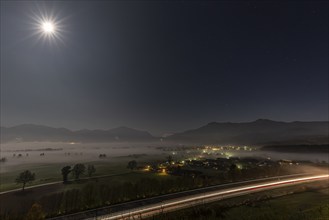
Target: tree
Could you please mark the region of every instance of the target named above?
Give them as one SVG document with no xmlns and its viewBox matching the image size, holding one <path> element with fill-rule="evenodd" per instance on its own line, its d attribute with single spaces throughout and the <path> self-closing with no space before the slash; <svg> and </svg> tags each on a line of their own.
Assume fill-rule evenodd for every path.
<svg viewBox="0 0 329 220">
<path fill-rule="evenodd" d="M 45 215 L 42 210 L 42 208 L 39 204 L 35 203 L 34 203 L 29 211 L 26 216 L 25 220 L 43 220 L 45 219 Z"/>
<path fill-rule="evenodd" d="M 127 168 L 131 169 L 132 170 L 136 168 L 137 168 L 137 162 L 134 160 L 130 161 L 129 160 Z"/>
<path fill-rule="evenodd" d="M 106 158 L 106 154 L 101 154 L 100 153 L 99 158 Z"/>
<path fill-rule="evenodd" d="M 87 170 L 88 176 L 91 177 L 96 171 L 96 170 L 94 166 L 95 165 L 88 165 Z"/>
<path fill-rule="evenodd" d="M 86 168 L 84 164 L 77 164 L 73 167 L 72 171 L 72 175 L 73 174 L 76 180 L 78 180 L 81 174 L 83 174 L 85 172 Z"/>
<path fill-rule="evenodd" d="M 35 180 L 35 174 L 28 170 L 23 171 L 25 172 L 20 173 L 18 177 L 17 177 L 15 181 L 17 182 L 15 183 L 21 183 L 23 184 L 22 189 L 24 191 L 26 183 L 27 183 L 31 182 Z"/>
<path fill-rule="evenodd" d="M 68 175 L 71 171 L 71 166 L 66 166 L 62 168 L 61 171 L 63 178 L 63 182 L 64 184 L 68 182 Z"/>
</svg>

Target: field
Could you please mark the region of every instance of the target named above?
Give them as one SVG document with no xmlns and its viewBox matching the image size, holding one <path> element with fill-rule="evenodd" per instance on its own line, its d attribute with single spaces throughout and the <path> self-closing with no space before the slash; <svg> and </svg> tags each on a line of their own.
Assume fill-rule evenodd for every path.
<svg viewBox="0 0 329 220">
<path fill-rule="evenodd" d="M 20 165 L 16 165 L 14 170 L 10 172 L 6 172 L 1 174 L 1 181 L 0 187 L 1 191 L 4 191 L 21 188 L 21 186 L 14 182 L 19 173 L 25 170 L 30 170 L 36 174 L 36 180 L 26 186 L 31 186 L 55 182 L 62 181 L 61 169 L 66 165 L 75 165 L 73 164 L 52 163 L 48 164 L 34 163 L 32 164 Z M 130 170 L 127 167 L 127 162 L 133 159 L 130 157 L 120 157 L 118 158 L 112 158 L 108 160 L 102 160 L 87 162 L 83 164 L 87 165 L 90 164 L 95 166 L 96 170 L 95 176 L 101 176 L 99 177 L 118 175 L 115 180 L 128 180 L 135 174 L 129 174 Z M 142 163 L 140 165 L 145 163 L 153 158 L 162 157 L 158 156 L 145 156 L 142 160 L 141 158 Z M 87 178 L 85 175 L 80 178 Z M 146 172 L 142 175 L 148 175 Z M 70 176 L 71 179 L 74 178 Z M 101 179 L 106 179 L 105 177 Z"/>
<path fill-rule="evenodd" d="M 4 157 L 8 160 L 0 165 L 0 192 L 20 188 L 21 186 L 16 184 L 15 180 L 19 173 L 25 170 L 29 170 L 36 174 L 36 180 L 26 186 L 31 186 L 36 185 L 60 181 L 62 180 L 61 169 L 68 165 L 73 166 L 78 163 L 82 163 L 86 165 L 91 164 L 95 166 L 97 176 L 123 174 L 130 171 L 127 168 L 128 161 L 133 160 L 141 161 L 140 166 L 145 162 L 152 161 L 157 159 L 162 160 L 166 157 L 162 152 L 153 148 L 138 145 L 118 144 L 87 144 L 53 143 L 18 143 L 14 144 L 1 144 L 1 157 Z M 99 158 L 99 154 L 105 154 L 107 158 Z M 40 154 L 44 154 L 42 157 Z M 143 154 L 138 153 L 143 152 Z"/>
<path fill-rule="evenodd" d="M 92 187 L 92 196 L 100 202 L 102 196 L 99 191 L 105 186 L 110 188 L 119 193 L 118 196 L 121 197 L 125 194 L 125 191 L 131 191 L 131 189 L 125 189 L 127 184 L 132 186 L 145 180 L 154 180 L 158 182 L 163 182 L 171 179 L 175 179 L 176 177 L 154 173 L 139 171 L 131 171 L 121 167 L 121 170 L 125 172 L 121 174 L 112 174 L 107 176 L 81 179 L 80 181 L 72 182 L 68 184 L 59 183 L 50 185 L 42 186 L 25 190 L 25 192 L 20 191 L 7 193 L 0 195 L 0 200 L 5 202 L 1 202 L 0 206 L 1 214 L 9 215 L 11 219 L 20 219 L 22 214 L 26 213 L 34 203 L 38 203 L 44 205 L 45 208 L 53 207 L 53 205 L 48 203 L 59 199 L 59 206 L 58 210 L 67 209 L 62 207 L 63 203 L 69 198 L 71 193 L 78 192 L 81 202 L 85 200 L 84 194 Z M 98 164 L 100 169 L 100 170 L 107 171 L 105 164 Z M 126 199 L 131 200 L 127 197 L 122 199 L 122 201 Z M 84 209 L 89 207 L 81 206 Z M 48 209 L 47 212 L 52 211 Z M 100 167 L 104 166 L 104 168 Z"/>
</svg>

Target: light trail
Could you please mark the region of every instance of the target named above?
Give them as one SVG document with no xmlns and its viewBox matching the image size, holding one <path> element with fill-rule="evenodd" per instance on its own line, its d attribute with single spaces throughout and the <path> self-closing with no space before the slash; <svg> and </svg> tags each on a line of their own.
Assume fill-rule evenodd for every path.
<svg viewBox="0 0 329 220">
<path fill-rule="evenodd" d="M 150 200 L 151 199 L 160 199 L 167 200 L 171 200 L 166 198 L 169 196 L 181 196 L 183 199 L 183 194 L 190 193 L 195 193 L 199 192 L 199 194 L 204 193 L 203 190 L 214 190 L 218 189 L 217 191 L 222 188 L 225 187 L 230 187 L 236 186 L 242 184 L 255 183 L 261 181 L 283 179 L 297 177 L 305 176 L 309 176 L 312 174 L 310 173 L 299 173 L 297 174 L 293 174 L 285 175 L 270 177 L 256 179 L 240 181 L 238 182 L 233 182 L 221 184 L 210 186 L 183 191 L 166 194 L 148 198 L 140 199 L 136 201 L 131 201 L 123 203 L 107 206 L 102 207 L 79 212 L 62 216 L 55 217 L 53 218 L 49 218 L 49 220 L 61 220 L 65 219 L 65 220 L 70 218 L 75 219 L 75 217 L 80 218 L 76 216 L 82 215 L 86 213 L 96 212 L 101 211 L 105 209 L 115 208 L 115 207 L 128 205 L 130 206 L 137 202 L 146 202 Z M 84 217 L 80 217 L 81 220 Z M 96 177 L 100 177 L 102 176 L 98 176 Z M 16 190 L 20 190 L 22 189 L 18 189 Z"/>
<path fill-rule="evenodd" d="M 105 220 L 112 220 L 130 218 L 134 219 L 139 218 L 143 216 L 150 216 L 158 214 L 162 212 L 167 212 L 179 209 L 186 208 L 193 204 L 193 201 L 197 203 L 201 201 L 204 202 L 208 202 L 204 200 L 209 200 L 221 196 L 221 198 L 226 197 L 254 192 L 261 191 L 268 189 L 272 189 L 289 185 L 292 185 L 305 182 L 309 182 L 326 179 L 329 180 L 329 175 L 328 174 L 324 175 L 311 176 L 307 177 L 296 178 L 285 180 L 274 181 L 266 183 L 256 184 L 243 187 L 236 187 L 232 189 L 226 190 L 221 190 L 216 192 L 206 193 L 203 195 L 197 195 L 190 197 L 186 198 L 186 197 L 179 199 L 175 199 L 175 201 L 171 201 L 163 203 L 158 203 L 145 208 L 134 209 L 123 212 L 114 213 L 106 216 L 100 217 L 100 219 Z"/>
</svg>

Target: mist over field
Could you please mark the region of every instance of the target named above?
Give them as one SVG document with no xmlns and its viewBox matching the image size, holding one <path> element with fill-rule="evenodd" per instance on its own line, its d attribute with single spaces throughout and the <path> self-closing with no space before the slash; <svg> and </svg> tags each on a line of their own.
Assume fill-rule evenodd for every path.
<svg viewBox="0 0 329 220">
<path fill-rule="evenodd" d="M 6 163 L 1 165 L 1 172 L 8 172 L 8 169 L 15 169 L 15 165 L 23 165 L 38 164 L 43 165 L 55 163 L 66 164 L 71 164 L 81 162 L 106 161 L 111 162 L 112 158 L 132 155 L 137 154 L 158 154 L 161 152 L 153 147 L 148 147 L 151 145 L 128 143 L 90 143 L 86 144 L 76 143 L 50 142 L 23 142 L 21 143 L 10 143 L 2 144 L 1 149 L 1 156 L 7 158 Z M 99 158 L 99 154 L 106 154 L 106 158 L 104 160 Z"/>
<path fill-rule="evenodd" d="M 116 162 L 118 158 L 123 157 L 156 156 L 163 155 L 163 159 L 169 154 L 176 153 L 174 157 L 183 158 L 186 152 L 182 152 L 173 150 L 170 151 L 162 149 L 186 146 L 181 144 L 169 143 L 171 144 L 158 142 L 154 143 L 146 142 L 148 143 L 75 143 L 53 142 L 22 142 L 20 143 L 6 143 L 1 145 L 1 157 L 6 157 L 7 159 L 6 163 L 1 164 L 0 173 L 9 172 L 18 168 L 18 165 L 39 165 L 41 166 L 49 164 L 69 164 L 90 162 Z M 269 151 L 261 151 L 258 147 L 257 150 L 249 152 L 241 151 L 224 151 L 234 157 L 241 157 L 270 158 L 273 160 L 287 159 L 288 160 L 300 160 L 305 161 L 320 162 L 324 161 L 329 162 L 328 155 L 323 153 L 284 153 Z M 209 158 L 225 157 L 218 154 L 206 156 Z M 100 158 L 99 154 L 106 154 L 106 158 Z M 197 152 L 193 153 L 191 155 L 198 154 Z M 196 147 L 200 145 L 190 145 Z"/>
</svg>

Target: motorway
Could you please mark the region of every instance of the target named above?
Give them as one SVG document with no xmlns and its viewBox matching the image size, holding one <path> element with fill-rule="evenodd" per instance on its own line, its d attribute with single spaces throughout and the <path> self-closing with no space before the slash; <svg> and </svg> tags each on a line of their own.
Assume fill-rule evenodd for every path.
<svg viewBox="0 0 329 220">
<path fill-rule="evenodd" d="M 59 217 L 51 218 L 53 220 L 66 220 L 89 219 L 87 220 L 96 219 L 111 220 L 122 219 L 137 219 L 154 216 L 161 213 L 173 211 L 219 200 L 261 191 L 274 189 L 276 188 L 290 186 L 303 183 L 306 183 L 323 180 L 329 180 L 329 174 L 317 175 L 294 174 L 296 175 L 289 175 L 276 177 L 272 177 L 225 184 L 208 187 L 164 195 L 151 198 L 143 199 L 110 206 Z"/>
<path fill-rule="evenodd" d="M 328 180 L 329 176 L 328 174 L 324 175 L 315 175 L 304 177 L 296 177 L 283 180 L 268 181 L 263 183 L 253 184 L 249 184 L 245 186 L 234 187 L 206 193 L 193 195 L 194 196 L 188 196 L 172 200 L 133 209 L 111 214 L 97 217 L 97 219 L 107 220 L 130 219 L 142 219 L 163 213 L 169 212 L 190 207 L 207 203 L 226 198 L 234 197 L 266 190 L 269 190 L 281 187 L 290 186 L 298 184 L 322 180 Z M 90 220 L 96 218 L 89 218 Z"/>
</svg>

